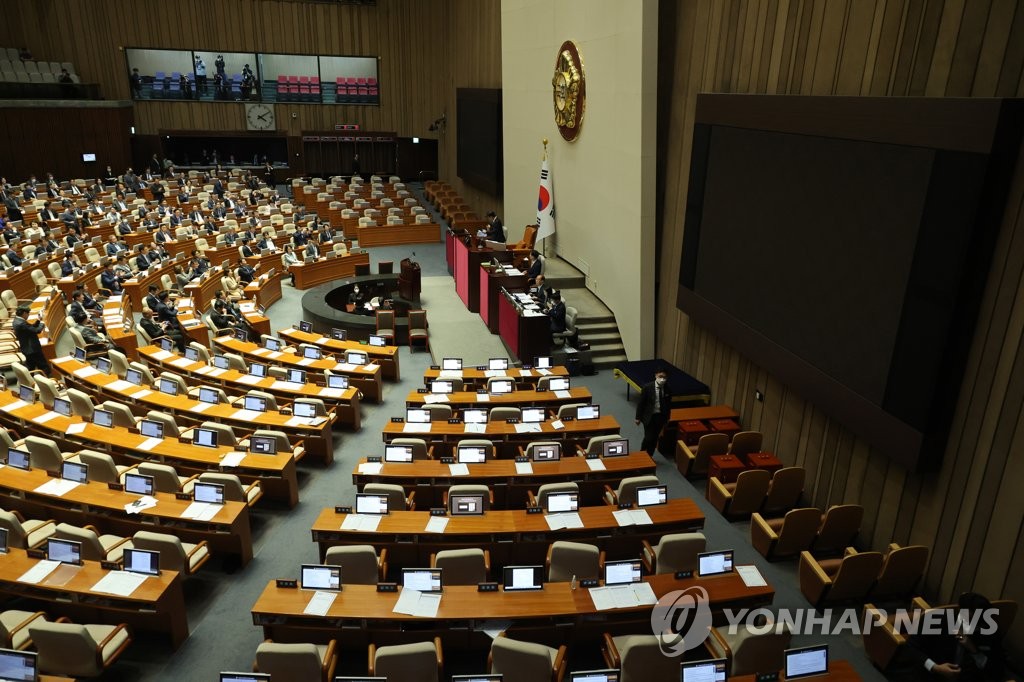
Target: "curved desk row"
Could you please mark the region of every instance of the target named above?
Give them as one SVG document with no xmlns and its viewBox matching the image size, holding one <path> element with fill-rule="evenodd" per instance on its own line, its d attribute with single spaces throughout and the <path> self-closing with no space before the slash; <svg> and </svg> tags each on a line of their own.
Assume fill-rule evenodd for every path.
<svg viewBox="0 0 1024 682">
<path fill-rule="evenodd" d="M 424 385 L 429 388 L 431 381 L 448 378 L 462 378 L 466 390 L 476 390 L 486 388 L 487 380 L 493 377 L 503 376 L 514 378 L 517 384 L 535 387 L 540 378 L 544 376 L 569 377 L 568 370 L 563 366 L 556 366 L 546 370 L 511 368 L 503 372 L 497 371 L 490 371 L 476 367 L 468 367 L 461 370 L 442 370 L 436 367 L 429 368 L 424 374 Z"/>
<path fill-rule="evenodd" d="M 421 389 L 410 391 L 406 398 L 407 407 L 421 407 L 426 404 L 448 404 L 455 410 L 474 408 L 489 409 L 493 407 L 541 407 L 555 412 L 563 404 L 578 403 L 591 404 L 593 396 L 587 387 L 576 387 L 566 391 L 516 390 L 510 393 L 500 394 L 489 394 L 485 392 L 469 391 L 454 392 L 450 394 L 432 394 Z"/>
<path fill-rule="evenodd" d="M 372 346 L 359 341 L 341 341 L 310 332 L 303 332 L 293 328 L 286 328 L 278 331 L 277 335 L 293 345 L 304 343 L 317 346 L 327 353 L 342 354 L 349 350 L 367 353 L 372 362 L 381 364 L 383 377 L 397 381 L 400 380 L 400 354 L 397 346 Z"/>
</svg>

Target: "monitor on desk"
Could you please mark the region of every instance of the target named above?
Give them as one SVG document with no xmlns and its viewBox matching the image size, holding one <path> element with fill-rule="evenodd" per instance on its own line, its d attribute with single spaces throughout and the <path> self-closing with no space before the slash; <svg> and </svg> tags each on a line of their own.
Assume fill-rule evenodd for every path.
<svg viewBox="0 0 1024 682">
<path fill-rule="evenodd" d="M 514 391 L 514 381 L 511 379 L 503 379 L 489 382 L 488 388 L 490 393 L 495 395 L 499 395 L 511 393 Z"/>
<path fill-rule="evenodd" d="M 544 581 L 544 567 L 540 565 L 532 566 L 506 566 L 503 570 L 503 587 L 505 591 L 530 591 L 543 589 Z"/>
<path fill-rule="evenodd" d="M 176 396 L 178 392 L 178 383 L 166 377 L 161 377 L 158 381 L 158 391 L 167 395 Z"/>
<path fill-rule="evenodd" d="M 368 363 L 368 354 L 364 352 L 348 351 L 346 354 L 346 362 L 350 364 L 360 365 L 364 365 Z"/>
<path fill-rule="evenodd" d="M 15 682 L 34 682 L 38 681 L 37 658 L 37 652 L 20 651 L 9 649 L 0 649 L 0 680 Z"/>
<path fill-rule="evenodd" d="M 642 582 L 642 563 L 640 559 L 631 560 L 606 561 L 604 569 L 604 585 L 615 585 L 637 583 Z"/>
<path fill-rule="evenodd" d="M 210 448 L 218 448 L 218 434 L 216 430 L 199 427 L 194 429 L 193 434 L 193 444 L 199 446 Z"/>
<path fill-rule="evenodd" d="M 522 410 L 522 423 L 542 423 L 546 421 L 546 411 L 544 408 L 534 407 L 524 407 Z"/>
<path fill-rule="evenodd" d="M 683 662 L 681 666 L 681 682 L 726 682 L 727 678 L 727 659 L 711 659 L 689 662 Z"/>
<path fill-rule="evenodd" d="M 153 576 L 160 576 L 159 562 L 160 553 L 157 551 L 134 549 L 125 549 L 123 555 L 123 567 L 125 571 Z"/>
<path fill-rule="evenodd" d="M 388 495 L 384 494 L 356 493 L 355 513 L 360 514 L 384 515 L 389 513 Z"/>
<path fill-rule="evenodd" d="M 53 402 L 53 411 L 64 416 L 70 417 L 72 413 L 71 404 L 70 400 L 62 397 L 54 397 Z"/>
<path fill-rule="evenodd" d="M 348 376 L 336 374 L 328 374 L 326 378 L 328 388 L 337 389 L 347 389 L 349 386 Z"/>
<path fill-rule="evenodd" d="M 270 674 L 247 672 L 221 672 L 219 682 L 270 682 L 271 678 Z"/>
<path fill-rule="evenodd" d="M 193 498 L 195 502 L 223 505 L 225 500 L 224 495 L 224 486 L 221 484 L 209 483 L 197 481 L 193 487 Z"/>
<path fill-rule="evenodd" d="M 475 675 L 453 675 L 451 679 L 454 682 L 503 682 L 504 678 L 502 674 L 477 674 Z"/>
<path fill-rule="evenodd" d="M 87 464 L 70 461 L 63 461 L 61 468 L 61 478 L 67 480 L 82 484 L 88 482 L 88 466 Z"/>
<path fill-rule="evenodd" d="M 260 363 L 250 363 L 248 371 L 249 374 L 260 378 L 265 378 L 267 375 L 267 365 Z"/>
<path fill-rule="evenodd" d="M 301 589 L 310 590 L 322 590 L 337 591 L 342 589 L 341 566 L 329 565 L 302 564 L 300 570 L 300 583 Z"/>
<path fill-rule="evenodd" d="M 479 515 L 484 514 L 484 493 L 458 493 L 449 495 L 449 508 L 452 516 Z"/>
<path fill-rule="evenodd" d="M 113 412 L 100 408 L 95 408 L 93 412 L 93 423 L 99 426 L 110 428 L 113 427 L 113 421 L 114 419 Z"/>
<path fill-rule="evenodd" d="M 578 492 L 559 492 L 557 493 L 549 493 L 546 498 L 546 512 L 551 513 L 576 512 L 579 508 L 579 496 Z"/>
<path fill-rule="evenodd" d="M 539 462 L 546 461 L 558 461 L 561 457 L 561 447 L 559 443 L 534 444 L 532 449 L 533 461 Z"/>
<path fill-rule="evenodd" d="M 413 461 L 413 447 L 405 445 L 393 445 L 389 444 L 385 446 L 384 461 L 390 463 L 408 463 Z"/>
<path fill-rule="evenodd" d="M 442 569 L 438 568 L 404 568 L 402 571 L 402 585 L 404 589 L 412 589 L 420 592 L 433 593 L 440 593 L 442 590 Z"/>
<path fill-rule="evenodd" d="M 600 418 L 600 405 L 580 405 L 577 409 L 577 414 L 576 416 L 577 420 L 595 420 Z"/>
<path fill-rule="evenodd" d="M 155 491 L 155 481 L 153 476 L 131 473 L 124 474 L 124 481 L 125 491 L 129 493 L 141 495 L 152 496 Z"/>
<path fill-rule="evenodd" d="M 311 322 L 307 321 L 298 321 L 298 330 L 305 333 L 312 333 L 312 326 Z"/>
<path fill-rule="evenodd" d="M 0 554 L 4 554 L 8 553 L 9 548 L 8 539 L 8 530 L 5 528 L 0 528 Z"/>
<path fill-rule="evenodd" d="M 602 442 L 602 457 L 615 457 L 628 455 L 629 451 L 628 439 L 615 439 Z"/>
<path fill-rule="evenodd" d="M 550 356 L 538 356 L 534 358 L 534 363 L 533 365 L 535 369 L 549 369 L 553 367 L 552 360 Z"/>
<path fill-rule="evenodd" d="M 287 374 L 287 381 L 291 383 L 300 384 L 305 384 L 307 380 L 307 375 L 305 370 L 297 369 L 288 369 Z"/>
<path fill-rule="evenodd" d="M 30 469 L 30 454 L 26 451 L 15 449 L 9 449 L 6 462 L 7 466 L 26 471 Z"/>
<path fill-rule="evenodd" d="M 449 394 L 454 392 L 454 385 L 452 381 L 444 380 L 435 380 L 430 383 L 430 392 L 433 394 Z"/>
<path fill-rule="evenodd" d="M 46 559 L 52 561 L 57 561 L 68 564 L 81 566 L 83 562 L 81 552 L 81 542 L 52 538 L 46 540 Z"/>
<path fill-rule="evenodd" d="M 569 377 L 551 377 L 547 384 L 549 390 L 554 391 L 567 391 L 571 389 L 571 383 Z"/>
<path fill-rule="evenodd" d="M 214 367 L 225 370 L 230 369 L 230 363 L 229 359 L 225 356 L 221 355 L 214 355 L 212 359 L 212 363 Z"/>
<path fill-rule="evenodd" d="M 245 395 L 243 401 L 243 406 L 246 411 L 266 412 L 268 407 L 266 398 L 259 396 Z"/>
<path fill-rule="evenodd" d="M 75 346 L 73 351 L 73 355 L 74 359 L 80 361 L 84 362 L 87 358 L 85 349 L 77 346 Z"/>
<path fill-rule="evenodd" d="M 636 488 L 636 503 L 638 507 L 644 507 L 662 505 L 667 504 L 668 498 L 668 491 L 666 485 L 656 485 L 654 486 L 644 486 Z"/>
<path fill-rule="evenodd" d="M 277 438 L 272 436 L 258 436 L 254 435 L 249 437 L 249 451 L 255 454 L 268 455 L 276 455 L 277 451 Z"/>
<path fill-rule="evenodd" d="M 164 438 L 164 426 L 162 422 L 146 419 L 141 419 L 138 424 L 140 434 L 148 438 Z"/>
<path fill-rule="evenodd" d="M 158 344 L 162 351 L 168 352 L 172 352 L 174 348 L 173 342 L 168 337 L 163 337 L 158 340 Z"/>
<path fill-rule="evenodd" d="M 321 350 L 314 346 L 307 346 L 309 345 L 303 347 L 303 351 L 302 355 L 304 359 L 317 360 L 321 359 L 322 355 Z"/>
<path fill-rule="evenodd" d="M 105 374 L 109 374 L 112 368 L 112 364 L 109 358 L 105 357 L 97 357 L 95 366 L 97 370 Z"/>
<path fill-rule="evenodd" d="M 274 352 L 280 351 L 283 346 L 283 342 L 279 338 L 267 336 L 264 340 L 264 347 L 268 350 Z"/>
<path fill-rule="evenodd" d="M 217 389 L 206 386 L 200 386 L 199 390 L 198 399 L 201 402 L 211 404 L 215 404 L 219 403 L 220 397 L 219 391 Z"/>
<path fill-rule="evenodd" d="M 784 678 L 788 680 L 828 674 L 829 658 L 828 645 L 816 645 L 805 647 L 789 649 L 785 651 L 785 669 Z"/>
<path fill-rule="evenodd" d="M 336 328 L 332 328 L 330 336 L 332 340 L 342 341 L 346 341 L 347 337 L 347 333 L 345 329 Z"/>
<path fill-rule="evenodd" d="M 18 396 L 21 401 L 28 403 L 34 403 L 36 399 L 36 393 L 32 386 L 26 385 L 19 385 Z"/>
<path fill-rule="evenodd" d="M 386 338 L 382 336 L 376 335 L 368 335 L 368 341 L 369 345 L 375 347 L 384 347 L 386 344 Z"/>
<path fill-rule="evenodd" d="M 612 669 L 605 669 L 601 670 L 581 671 L 570 673 L 569 682 L 619 682 L 620 678 L 620 671 Z"/>
<path fill-rule="evenodd" d="M 292 406 L 292 411 L 294 416 L 303 418 L 312 419 L 317 417 L 317 405 L 311 402 L 305 402 L 295 401 Z"/>
<path fill-rule="evenodd" d="M 431 411 L 426 409 L 416 408 L 407 408 L 405 421 L 409 423 L 431 423 Z"/>
<path fill-rule="evenodd" d="M 244 342 L 248 342 L 248 332 L 243 328 L 236 328 L 233 333 L 236 340 Z"/>
<path fill-rule="evenodd" d="M 488 362 L 488 370 L 495 371 L 504 371 L 509 369 L 509 362 L 508 358 L 490 358 Z"/>
<path fill-rule="evenodd" d="M 442 370 L 454 371 L 463 370 L 463 362 L 461 358 L 443 358 L 441 366 Z"/>
<path fill-rule="evenodd" d="M 733 570 L 733 549 L 720 551 L 700 553 L 698 555 L 698 576 L 703 577 L 731 573 Z"/>
<path fill-rule="evenodd" d="M 143 376 L 141 371 L 133 368 L 129 368 L 126 372 L 125 379 L 128 382 L 137 386 L 141 386 L 143 381 Z"/>
<path fill-rule="evenodd" d="M 197 349 L 190 346 L 185 348 L 185 358 L 191 361 L 195 362 L 199 362 L 200 360 L 199 354 Z"/>
<path fill-rule="evenodd" d="M 464 445 L 459 445 L 457 449 L 457 462 L 463 464 L 476 464 L 485 463 L 488 449 L 486 446 Z"/>
<path fill-rule="evenodd" d="M 474 408 L 469 408 L 464 410 L 463 411 L 463 421 L 468 424 L 485 424 L 488 420 L 488 411 L 484 409 Z"/>
<path fill-rule="evenodd" d="M 335 676 L 332 682 L 388 682 L 388 678 L 380 676 Z"/>
</svg>

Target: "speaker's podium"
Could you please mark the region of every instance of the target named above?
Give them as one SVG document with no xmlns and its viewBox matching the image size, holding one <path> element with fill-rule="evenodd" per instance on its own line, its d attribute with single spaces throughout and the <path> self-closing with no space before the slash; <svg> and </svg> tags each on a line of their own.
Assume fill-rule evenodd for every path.
<svg viewBox="0 0 1024 682">
<path fill-rule="evenodd" d="M 399 286 L 399 296 L 414 305 L 419 306 L 421 290 L 421 266 L 417 263 L 408 258 L 404 258 L 400 263 Z"/>
<path fill-rule="evenodd" d="M 565 366 L 571 376 L 578 376 L 581 374 L 592 374 L 594 368 L 591 351 L 588 344 L 579 344 L 583 347 L 578 348 L 567 345 L 552 349 L 552 364 L 556 366 Z"/>
</svg>

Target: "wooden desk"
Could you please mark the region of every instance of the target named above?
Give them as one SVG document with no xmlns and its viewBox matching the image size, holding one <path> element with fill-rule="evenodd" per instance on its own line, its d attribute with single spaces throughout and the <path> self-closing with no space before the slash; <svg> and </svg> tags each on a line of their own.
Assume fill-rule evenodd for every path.
<svg viewBox="0 0 1024 682">
<path fill-rule="evenodd" d="M 372 361 L 381 365 L 383 377 L 397 381 L 400 380 L 400 355 L 398 346 L 372 346 L 359 341 L 341 341 L 329 338 L 316 333 L 303 332 L 293 328 L 278 329 L 277 335 L 294 345 L 305 343 L 317 346 L 323 350 L 335 354 L 342 354 L 350 350 L 367 353 Z"/>
<path fill-rule="evenodd" d="M 479 277 L 480 265 L 496 257 L 503 261 L 509 261 L 512 254 L 502 251 L 494 251 L 489 248 L 479 248 L 475 247 L 476 237 L 471 237 L 453 238 L 454 274 L 456 293 L 471 312 L 479 312 L 480 306 L 480 282 Z"/>
<path fill-rule="evenodd" d="M 774 454 L 765 452 L 749 453 L 745 458 L 748 468 L 753 469 L 761 469 L 773 473 L 784 467 L 783 463 Z"/>
<path fill-rule="evenodd" d="M 124 293 L 131 301 L 134 310 L 142 310 L 145 297 L 148 293 L 148 287 L 155 284 L 159 290 L 163 290 L 161 279 L 162 275 L 167 274 L 174 280 L 174 261 L 165 261 L 161 266 L 147 270 L 140 278 L 139 274 L 123 282 Z"/>
<path fill-rule="evenodd" d="M 87 289 L 95 294 L 96 292 L 95 279 L 102 273 L 103 269 L 98 263 L 89 263 L 84 265 L 80 272 L 70 275 L 62 277 L 55 282 L 56 286 L 64 295 L 66 300 L 70 301 L 73 293 L 78 284 L 82 284 Z"/>
<path fill-rule="evenodd" d="M 19 406 L 20 401 L 10 391 L 1 391 L 0 396 L 0 421 L 22 435 L 34 434 L 54 440 L 69 453 L 85 448 L 107 453 L 123 463 L 133 464 L 142 461 L 162 462 L 173 466 L 182 475 L 198 474 L 207 471 L 222 471 L 235 474 L 244 482 L 259 480 L 267 498 L 282 500 L 292 506 L 298 503 L 298 487 L 295 459 L 291 453 L 278 453 L 274 456 L 247 454 L 237 467 L 222 467 L 221 462 L 225 456 L 234 452 L 232 447 L 205 448 L 181 442 L 173 438 L 166 438 L 146 450 L 142 446 L 148 439 L 123 427 L 106 428 L 83 422 L 80 417 L 54 416 L 41 423 L 35 420 L 50 413 L 40 402 Z M 84 425 L 84 429 L 75 433 L 68 433 L 71 425 Z"/>
<path fill-rule="evenodd" d="M 546 315 L 526 315 L 519 311 L 506 291 L 499 293 L 498 304 L 499 330 L 502 340 L 512 356 L 525 364 L 531 364 L 534 357 L 551 355 L 551 329 L 550 318 Z"/>
<path fill-rule="evenodd" d="M 173 415 L 182 429 L 208 421 L 218 421 L 231 426 L 240 439 L 258 429 L 270 429 L 286 432 L 295 448 L 302 444 L 308 454 L 323 460 L 328 465 L 333 459 L 333 415 L 316 422 L 283 414 L 279 411 L 267 411 L 256 415 L 238 414 L 239 409 L 231 405 L 202 403 L 185 395 L 168 395 L 144 386 L 135 386 L 117 377 L 99 372 L 89 364 L 68 357 L 55 360 L 52 364 L 63 376 L 67 385 L 73 385 L 93 394 L 115 399 L 132 407 L 143 414 L 151 408 Z"/>
<path fill-rule="evenodd" d="M 565 404 L 578 403 L 591 404 L 593 397 L 589 389 L 585 387 L 574 387 L 561 396 L 556 391 L 517 390 L 510 393 L 493 395 L 474 391 L 463 391 L 444 394 L 447 399 L 437 403 L 450 405 L 455 412 L 462 409 L 473 408 L 489 409 L 498 406 L 521 407 L 542 407 L 553 412 L 557 412 L 558 407 Z M 441 397 L 425 391 L 425 389 L 411 390 L 406 399 L 406 407 L 420 407 L 429 403 L 428 397 Z"/>
<path fill-rule="evenodd" d="M 361 248 L 407 244 L 430 243 L 436 243 L 441 241 L 440 227 L 437 223 L 411 224 L 406 223 L 398 225 L 356 226 L 351 232 L 346 227 L 346 234 L 354 234 Z M 386 215 L 382 215 L 380 220 L 386 220 Z"/>
<path fill-rule="evenodd" d="M 335 280 L 355 276 L 356 265 L 369 265 L 369 254 L 365 251 L 358 254 L 349 254 L 335 258 L 318 260 L 312 263 L 305 262 L 291 266 L 289 269 L 294 275 L 296 289 L 303 290 Z"/>
<path fill-rule="evenodd" d="M 389 564 L 393 566 L 428 566 L 431 552 L 477 546 L 490 551 L 492 571 L 506 565 L 521 563 L 543 564 L 549 543 L 559 540 L 590 542 L 605 550 L 609 559 L 638 557 L 643 539 L 656 543 L 663 534 L 687 532 L 703 528 L 705 517 L 692 499 L 671 499 L 667 504 L 646 508 L 653 523 L 649 525 L 620 527 L 614 517 L 615 507 L 604 505 L 580 507 L 579 514 L 585 528 L 550 530 L 545 514 L 529 514 L 524 510 L 494 510 L 480 516 L 449 516 L 444 533 L 429 533 L 424 530 L 430 518 L 430 511 L 396 511 L 382 517 L 377 530 L 372 532 L 340 530 L 346 515 L 335 513 L 334 508 L 324 509 L 312 526 L 312 537 L 319 547 L 321 560 L 329 547 L 339 545 L 371 544 L 378 548 L 387 547 L 389 551 Z"/>
<path fill-rule="evenodd" d="M 43 609 L 53 616 L 66 615 L 78 622 L 127 623 L 137 629 L 168 634 L 176 650 L 189 635 L 189 630 L 180 574 L 173 571 L 161 571 L 161 575 L 148 577 L 128 598 L 92 591 L 92 587 L 108 573 L 97 562 L 87 561 L 80 567 L 60 566 L 38 584 L 18 583 L 18 578 L 38 563 L 37 559 L 29 558 L 23 549 L 11 549 L 0 564 L 0 591 L 13 597 L 45 602 Z"/>
<path fill-rule="evenodd" d="M 477 390 L 486 388 L 486 384 L 489 377 L 484 369 L 476 367 L 465 368 L 457 371 L 445 371 L 432 367 L 424 373 L 424 386 L 429 388 L 431 382 L 438 379 L 453 378 L 462 378 L 465 390 Z M 514 368 L 508 370 L 504 375 L 515 379 L 518 384 L 524 386 L 535 386 L 542 376 L 568 377 L 568 370 L 563 366 L 557 366 L 547 370 L 547 374 L 541 374 L 539 370 Z"/>
<path fill-rule="evenodd" d="M 525 271 L 518 275 L 507 275 L 503 269 L 496 269 L 487 264 L 481 266 L 479 271 L 480 287 L 480 309 L 479 314 L 492 334 L 500 333 L 499 318 L 499 302 L 502 297 L 502 288 L 519 291 L 526 291 L 528 284 L 528 279 Z M 532 357 L 528 362 L 532 362 Z"/>
<path fill-rule="evenodd" d="M 712 455 L 710 459 L 708 473 L 708 479 L 714 477 L 719 479 L 723 483 L 734 483 L 737 479 L 740 473 L 746 470 L 746 465 L 741 459 L 733 455 Z"/>
<path fill-rule="evenodd" d="M 216 291 L 222 288 L 221 277 L 226 273 L 218 266 L 213 266 L 199 278 L 194 280 L 184 287 L 181 295 L 191 299 L 195 308 L 201 312 L 206 311 L 214 300 Z"/>
<path fill-rule="evenodd" d="M 366 398 L 374 402 L 382 402 L 382 369 L 371 357 L 368 365 L 349 368 L 329 356 L 323 357 L 319 360 L 308 360 L 292 352 L 274 352 L 250 342 L 244 342 L 232 337 L 216 337 L 213 342 L 224 351 L 240 354 L 251 361 L 320 373 L 327 369 L 334 373 L 348 376 L 350 385 L 361 390 Z M 372 365 L 372 369 L 366 368 Z"/>
<path fill-rule="evenodd" d="M 360 466 L 368 461 L 362 459 L 352 474 L 353 483 L 360 492 L 367 483 L 385 483 L 402 485 L 407 490 L 415 490 L 417 507 L 421 509 L 444 506 L 443 494 L 451 485 L 480 484 L 489 486 L 494 494 L 494 509 L 525 508 L 529 491 L 536 492 L 541 484 L 568 481 L 576 482 L 580 490 L 580 505 L 585 506 L 601 504 L 605 484 L 615 488 L 624 477 L 656 474 L 656 464 L 646 452 L 639 451 L 620 457 L 603 458 L 604 470 L 592 471 L 585 457 L 569 456 L 555 462 L 531 462 L 533 474 L 518 474 L 515 461 L 510 459 L 494 459 L 481 464 L 468 464 L 468 476 L 453 476 L 449 466 L 436 459 L 416 461 L 412 463 L 383 463 L 381 471 L 375 474 L 360 473 Z"/>
<path fill-rule="evenodd" d="M 248 506 L 243 503 L 227 501 L 210 522 L 182 518 L 181 514 L 192 502 L 176 499 L 173 494 L 155 492 L 157 505 L 136 514 L 127 514 L 124 506 L 138 499 L 138 495 L 110 489 L 105 483 L 86 482 L 58 498 L 35 491 L 50 479 L 46 471 L 39 469 L 24 471 L 11 467 L 0 468 L 0 504 L 6 509 L 16 509 L 29 518 L 50 519 L 79 526 L 91 523 L 103 532 L 129 536 L 140 530 L 168 533 L 188 542 L 196 543 L 206 540 L 211 552 L 236 554 L 244 566 L 254 557 Z"/>
<path fill-rule="evenodd" d="M 504 422 L 486 422 L 484 434 L 466 433 L 464 423 L 452 424 L 445 422 L 431 422 L 429 433 L 408 433 L 404 431 L 405 423 L 388 422 L 383 429 L 383 439 L 386 444 L 395 438 L 408 437 L 421 438 L 429 442 L 442 443 L 452 448 L 463 439 L 486 439 L 494 442 L 498 456 L 514 456 L 516 446 L 523 445 L 531 441 L 547 440 L 560 442 L 564 452 L 578 444 L 585 445 L 589 438 L 601 435 L 612 435 L 620 433 L 620 427 L 615 417 L 603 416 L 599 419 L 592 420 L 564 422 L 564 429 L 555 429 L 550 421 L 540 424 L 540 432 L 531 432 L 517 433 L 515 425 Z M 434 453 L 438 456 L 444 453 Z"/>
<path fill-rule="evenodd" d="M 330 412 L 336 416 L 334 422 L 344 424 L 356 432 L 361 429 L 361 406 L 358 389 L 351 387 L 340 392 L 314 383 L 298 384 L 279 380 L 272 377 L 257 378 L 233 369 L 221 369 L 203 362 L 194 362 L 171 351 L 165 351 L 151 344 L 138 351 L 148 365 L 186 376 L 196 385 L 209 385 L 223 388 L 229 396 L 241 396 L 251 390 L 258 390 L 270 393 L 277 399 L 279 408 L 287 408 L 298 398 L 315 398 L 323 401 Z"/>
<path fill-rule="evenodd" d="M 556 631 L 557 643 L 579 642 L 598 638 L 603 631 L 648 625 L 652 606 L 597 611 L 587 588 L 572 589 L 570 583 L 548 583 L 540 591 L 478 593 L 476 586 L 446 586 L 435 618 L 420 618 L 392 612 L 400 593 L 378 593 L 374 585 L 345 585 L 324 617 L 304 615 L 304 611 L 314 591 L 277 588 L 275 581 L 270 581 L 252 608 L 253 624 L 263 628 L 263 636 L 278 641 L 306 641 L 321 642 L 337 637 L 340 627 L 345 629 L 346 637 L 338 643 L 347 648 L 365 648 L 364 637 L 386 636 L 395 641 L 421 641 L 435 635 L 464 642 L 471 636 L 476 638 L 471 648 L 482 649 L 492 641 L 485 633 L 473 631 L 488 620 L 510 620 L 515 631 L 541 627 L 549 632 Z M 726 608 L 763 606 L 771 603 L 775 592 L 771 586 L 747 588 L 737 573 L 723 576 L 677 580 L 671 575 L 654 575 L 645 578 L 658 598 L 673 591 L 699 586 L 707 591 L 713 613 L 719 614 Z"/>
<path fill-rule="evenodd" d="M 258 278 L 244 287 L 243 291 L 246 299 L 254 300 L 257 305 L 267 308 L 282 298 L 282 283 L 284 272 L 281 267 L 275 267 L 275 275 L 268 277 L 266 271 Z"/>
<path fill-rule="evenodd" d="M 846 660 L 838 660 L 832 659 L 831 654 L 828 662 L 829 672 L 823 675 L 818 675 L 813 678 L 816 682 L 861 682 L 862 679 L 854 669 L 850 662 Z M 738 676 L 728 676 L 728 682 L 757 682 L 757 675 L 753 674 Z M 780 681 L 786 681 L 784 670 L 778 672 Z"/>
<path fill-rule="evenodd" d="M 681 439 L 689 446 L 695 446 L 702 435 L 717 431 L 715 424 L 719 420 L 728 420 L 739 425 L 739 414 L 735 409 L 727 405 L 717 405 L 715 406 L 675 408 L 671 410 L 669 419 L 664 428 L 659 443 L 659 450 L 668 457 L 676 451 L 676 441 Z"/>
</svg>

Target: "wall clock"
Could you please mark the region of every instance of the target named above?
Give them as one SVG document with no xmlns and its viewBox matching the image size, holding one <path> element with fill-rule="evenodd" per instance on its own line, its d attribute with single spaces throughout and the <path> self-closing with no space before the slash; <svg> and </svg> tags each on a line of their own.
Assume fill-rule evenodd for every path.
<svg viewBox="0 0 1024 682">
<path fill-rule="evenodd" d="M 565 41 L 558 51 L 552 83 L 553 99 L 555 123 L 562 137 L 568 141 L 573 141 L 579 136 L 584 116 L 586 99 L 585 78 L 582 61 L 577 48 L 572 41 Z"/>
<path fill-rule="evenodd" d="M 270 105 L 259 103 L 245 104 L 245 112 L 247 129 L 257 131 L 272 130 L 276 129 L 276 122 L 274 112 L 274 108 Z"/>
</svg>

